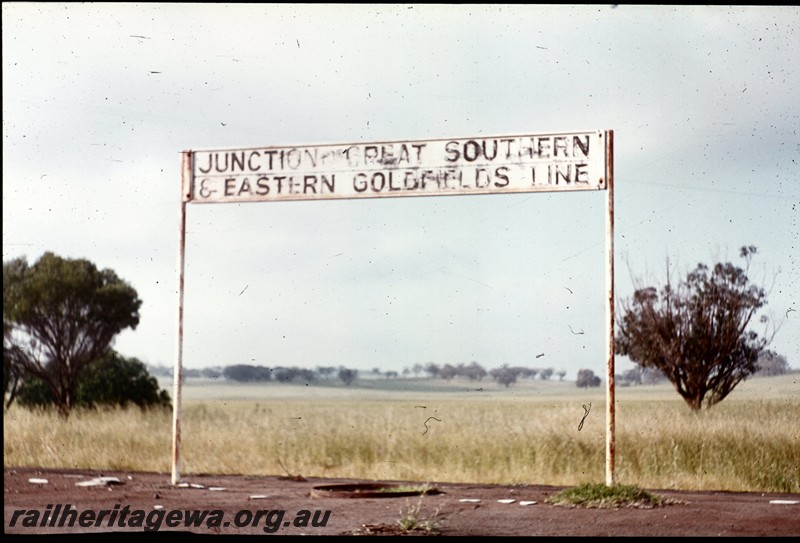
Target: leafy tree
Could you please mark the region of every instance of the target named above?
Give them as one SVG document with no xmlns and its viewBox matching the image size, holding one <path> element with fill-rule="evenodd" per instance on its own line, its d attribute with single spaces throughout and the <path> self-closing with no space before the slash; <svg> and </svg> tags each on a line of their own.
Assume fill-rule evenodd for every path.
<svg viewBox="0 0 800 543">
<path fill-rule="evenodd" d="M 207 367 L 200 370 L 201 377 L 205 378 L 214 379 L 218 379 L 224 375 L 224 368 L 218 367 Z"/>
<path fill-rule="evenodd" d="M 546 368 L 540 370 L 539 375 L 540 379 L 545 380 L 549 380 L 551 376 L 552 376 L 554 372 L 554 368 Z"/>
<path fill-rule="evenodd" d="M 563 380 L 566 375 L 567 371 L 562 369 L 555 372 L 555 374 L 559 379 L 559 381 L 563 381 Z"/>
<path fill-rule="evenodd" d="M 511 384 L 516 383 L 518 377 L 520 373 L 520 368 L 513 367 L 509 367 L 506 365 L 501 366 L 501 367 L 490 370 L 489 374 L 494 380 L 508 388 Z"/>
<path fill-rule="evenodd" d="M 136 358 L 126 358 L 110 349 L 105 356 L 95 364 L 88 365 L 80 375 L 77 388 L 77 400 L 80 405 L 92 407 L 96 404 L 126 406 L 131 402 L 141 408 L 160 406 L 169 406 L 170 398 L 166 390 L 160 390 L 157 379 L 149 374 L 145 364 Z"/>
<path fill-rule="evenodd" d="M 452 379 L 457 376 L 458 372 L 457 373 L 457 368 L 452 365 L 448 363 L 449 364 L 444 364 L 441 368 L 439 373 L 439 377 L 448 381 Z"/>
<path fill-rule="evenodd" d="M 757 375 L 771 376 L 782 375 L 789 372 L 789 367 L 787 359 L 782 355 L 780 355 L 772 351 L 767 350 L 767 351 L 762 352 L 758 359 L 757 366 Z"/>
<path fill-rule="evenodd" d="M 595 375 L 593 371 L 589 369 L 582 369 L 578 371 L 577 376 L 576 385 L 580 388 L 599 387 L 601 383 L 600 377 Z"/>
<path fill-rule="evenodd" d="M 721 401 L 743 380 L 756 371 L 759 356 L 774 337 L 775 327 L 770 334 L 768 318 L 762 317 L 760 321 L 766 325 L 763 338 L 749 328 L 757 311 L 766 304 L 766 292 L 762 287 L 752 284 L 747 275 L 755 246 L 741 248 L 740 255 L 747 262 L 745 269 L 726 263 L 716 263 L 712 269 L 701 263 L 677 285 L 673 285 L 668 274 L 666 285 L 659 291 L 654 287 L 636 288 L 631 300 L 623 301 L 617 320 L 616 350 L 621 355 L 626 355 L 635 363 L 646 368 L 654 368 L 664 373 L 693 411 L 712 406 Z"/>
<path fill-rule="evenodd" d="M 628 385 L 652 385 L 667 380 L 667 377 L 658 369 L 650 367 L 645 368 L 640 366 L 637 366 L 628 370 L 624 371 L 621 375 L 617 375 L 616 378 L 620 383 Z"/>
<path fill-rule="evenodd" d="M 278 367 L 273 368 L 274 377 L 276 381 L 283 383 L 287 383 L 292 381 L 295 378 L 296 368 L 278 366 Z"/>
<path fill-rule="evenodd" d="M 284 383 L 295 381 L 303 381 L 307 382 L 315 381 L 317 376 L 316 372 L 309 369 L 294 367 L 276 367 L 274 370 L 274 377 L 276 381 Z"/>
<path fill-rule="evenodd" d="M 92 408 L 102 405 L 126 407 L 130 404 L 134 404 L 141 408 L 158 407 L 166 407 L 170 405 L 170 397 L 166 391 L 160 389 L 156 378 L 150 375 L 145 364 L 135 358 L 126 358 L 109 349 L 105 355 L 95 363 L 88 365 L 80 372 L 77 383 L 75 400 L 73 406 Z M 26 407 L 45 407 L 54 404 L 54 397 L 51 389 L 44 380 L 37 376 L 31 376 L 24 380 L 19 390 L 18 399 L 19 404 Z"/>
<path fill-rule="evenodd" d="M 476 361 L 473 361 L 468 365 L 459 364 L 458 371 L 458 375 L 466 377 L 471 381 L 479 381 L 483 379 L 487 374 L 486 370 Z"/>
<path fill-rule="evenodd" d="M 227 380 L 242 382 L 258 382 L 269 381 L 271 377 L 271 372 L 269 368 L 261 366 L 257 366 L 245 364 L 237 364 L 226 366 L 222 371 L 222 376 Z M 280 371 L 280 368 L 275 369 Z"/>
<path fill-rule="evenodd" d="M 340 367 L 338 372 L 338 376 L 340 380 L 342 380 L 344 384 L 348 386 L 356 380 L 358 373 L 358 369 L 349 369 L 344 367 Z"/>
<path fill-rule="evenodd" d="M 135 290 L 110 269 L 98 270 L 94 264 L 84 259 L 65 259 L 48 251 L 31 267 L 24 256 L 5 262 L 3 266 L 4 320 L 10 327 L 7 353 L 13 366 L 21 368 L 27 376 L 38 378 L 46 385 L 60 414 L 66 418 L 75 403 L 78 377 L 83 369 L 103 358 L 116 335 L 126 328 L 135 329 L 139 322 L 139 310 L 141 303 Z"/>
<path fill-rule="evenodd" d="M 426 364 L 424 370 L 431 378 L 435 378 L 439 376 L 441 369 L 437 364 L 431 362 Z"/>
</svg>

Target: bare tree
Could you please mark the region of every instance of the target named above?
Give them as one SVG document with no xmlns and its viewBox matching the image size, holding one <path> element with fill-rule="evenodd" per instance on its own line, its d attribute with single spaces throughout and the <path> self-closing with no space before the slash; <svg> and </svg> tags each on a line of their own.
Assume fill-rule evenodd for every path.
<svg viewBox="0 0 800 543">
<path fill-rule="evenodd" d="M 712 406 L 726 398 L 737 384 L 756 371 L 758 358 L 772 340 L 777 329 L 765 315 L 759 320 L 765 326 L 763 337 L 749 328 L 757 311 L 767 303 L 767 293 L 762 287 L 752 284 L 747 275 L 756 246 L 742 247 L 740 253 L 748 265 L 743 269 L 728 263 L 716 263 L 712 269 L 701 263 L 675 286 L 668 271 L 666 283 L 660 291 L 654 287 L 637 288 L 630 300 L 623 301 L 617 316 L 618 333 L 615 341 L 618 354 L 629 356 L 632 361 L 645 368 L 655 368 L 664 373 L 690 407 L 695 410 Z"/>
</svg>

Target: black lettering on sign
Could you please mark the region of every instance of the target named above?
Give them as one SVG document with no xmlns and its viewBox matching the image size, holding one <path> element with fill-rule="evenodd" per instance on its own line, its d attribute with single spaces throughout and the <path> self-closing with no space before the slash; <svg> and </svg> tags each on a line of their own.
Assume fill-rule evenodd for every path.
<svg viewBox="0 0 800 543">
<path fill-rule="evenodd" d="M 377 146 L 365 146 L 364 151 L 364 164 L 366 165 L 371 164 L 376 162 L 379 154 Z"/>
<path fill-rule="evenodd" d="M 459 146 L 457 141 L 449 141 L 445 146 L 445 150 L 449 155 L 444 159 L 449 162 L 454 162 L 458 160 L 460 156 Z"/>
<path fill-rule="evenodd" d="M 197 165 L 198 170 L 204 174 L 208 174 L 212 172 L 220 173 L 253 172 L 260 170 L 261 166 L 259 162 L 261 155 L 260 151 L 241 151 L 239 152 L 207 153 L 199 161 Z"/>
<path fill-rule="evenodd" d="M 243 193 L 247 193 L 244 195 L 249 195 L 251 192 L 250 183 L 248 179 L 244 177 L 237 193 L 237 196 L 241 196 Z"/>
<path fill-rule="evenodd" d="M 256 194 L 261 195 L 268 195 L 270 191 L 270 188 L 268 184 L 269 178 L 265 176 L 262 176 L 257 179 L 256 183 L 258 188 L 256 191 Z"/>
<path fill-rule="evenodd" d="M 495 169 L 495 175 L 498 179 L 498 181 L 495 181 L 495 187 L 504 187 L 508 185 L 510 181 L 508 175 L 507 176 L 508 171 L 508 167 L 502 166 Z"/>
<path fill-rule="evenodd" d="M 234 196 L 236 178 L 226 178 L 224 186 L 225 187 L 224 194 L 226 196 Z"/>
<path fill-rule="evenodd" d="M 240 153 L 230 153 L 231 159 L 231 172 L 236 172 L 236 166 L 238 165 L 240 171 L 244 171 L 244 164 L 245 160 L 244 156 L 244 152 Z"/>
<path fill-rule="evenodd" d="M 274 150 L 265 150 L 264 153 L 268 155 L 268 169 L 271 171 L 275 170 L 273 162 L 275 155 L 278 152 Z"/>
<path fill-rule="evenodd" d="M 589 158 L 590 136 L 586 135 L 582 137 L 585 138 L 585 142 L 581 142 L 581 136 L 573 136 L 573 157 L 576 156 L 575 148 L 580 148 L 581 151 L 584 158 Z"/>
<path fill-rule="evenodd" d="M 252 151 L 248 159 L 248 166 L 249 170 L 254 172 L 260 170 L 261 165 L 257 163 L 254 165 L 253 161 L 254 157 L 256 159 L 260 157 L 260 153 L 257 151 Z"/>
<path fill-rule="evenodd" d="M 353 187 L 356 192 L 363 192 L 367 189 L 368 183 L 366 174 L 360 172 L 355 174 L 353 181 Z"/>
<path fill-rule="evenodd" d="M 554 185 L 558 185 L 562 184 L 566 185 L 578 183 L 584 184 L 588 184 L 588 172 L 584 169 L 588 167 L 586 163 L 574 164 L 561 164 L 557 163 L 548 165 L 548 184 Z"/>
<path fill-rule="evenodd" d="M 473 162 L 478 159 L 481 155 L 480 151 L 481 151 L 480 145 L 474 140 L 469 140 L 464 144 L 463 149 L 463 153 L 464 159 L 468 162 Z"/>
</svg>

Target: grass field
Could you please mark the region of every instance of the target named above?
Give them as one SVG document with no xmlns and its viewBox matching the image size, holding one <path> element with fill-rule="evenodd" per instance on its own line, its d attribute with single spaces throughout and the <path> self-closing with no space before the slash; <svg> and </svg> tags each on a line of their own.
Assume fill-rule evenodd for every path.
<svg viewBox="0 0 800 543">
<path fill-rule="evenodd" d="M 181 474 L 212 473 L 480 483 L 568 485 L 605 481 L 605 388 L 578 389 L 573 382 L 521 381 L 507 389 L 489 382 L 394 379 L 363 379 L 348 387 L 340 385 L 242 385 L 189 381 L 183 388 Z M 800 373 L 781 376 L 751 378 L 713 409 L 694 414 L 668 385 L 616 388 L 616 440 L 615 475 L 618 483 L 656 489 L 800 492 Z M 172 412 L 110 409 L 77 412 L 64 423 L 52 412 L 32 412 L 13 406 L 4 413 L 4 465 L 170 472 L 171 466 Z M 161 384 L 171 391 L 170 381 Z"/>
</svg>

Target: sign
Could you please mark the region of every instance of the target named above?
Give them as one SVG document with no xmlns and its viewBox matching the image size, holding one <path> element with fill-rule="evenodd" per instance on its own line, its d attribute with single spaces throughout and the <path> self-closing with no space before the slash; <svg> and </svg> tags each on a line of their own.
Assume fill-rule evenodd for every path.
<svg viewBox="0 0 800 543">
<path fill-rule="evenodd" d="M 187 203 L 237 202 L 409 196 L 587 190 L 606 190 L 606 351 L 607 357 L 606 430 L 606 485 L 615 485 L 614 314 L 614 228 L 613 130 L 603 131 L 536 135 L 307 146 L 289 146 L 229 150 L 183 151 L 181 155 L 181 185 L 178 281 L 178 317 L 176 357 L 173 375 L 173 398 L 172 485 L 179 483 L 180 469 L 185 251 Z"/>
<path fill-rule="evenodd" d="M 607 189 L 609 156 L 608 133 L 601 131 L 550 134 L 339 144 L 191 151 L 191 184 L 184 193 L 184 202 L 209 203 L 389 197 L 588 190 Z"/>
</svg>

